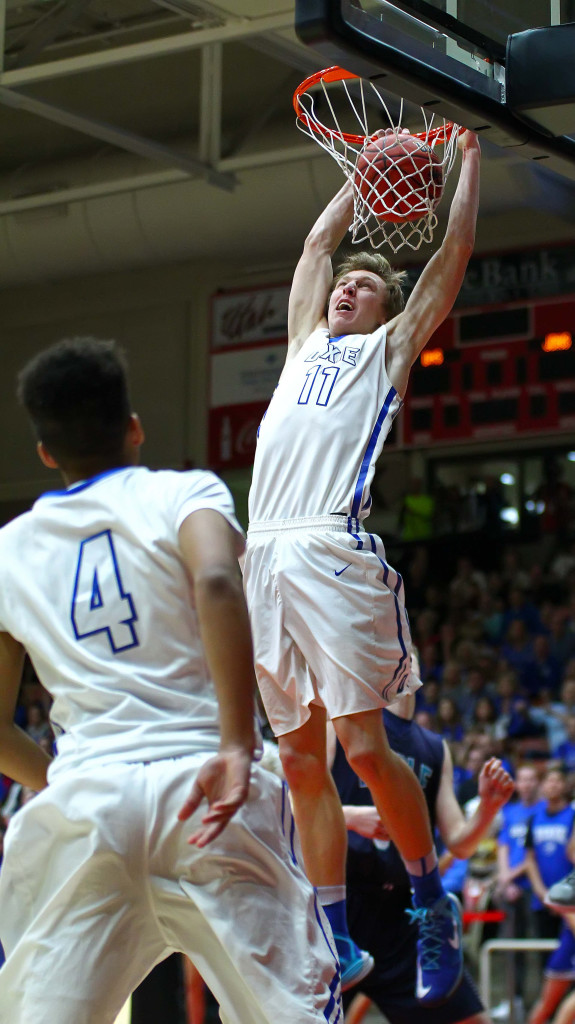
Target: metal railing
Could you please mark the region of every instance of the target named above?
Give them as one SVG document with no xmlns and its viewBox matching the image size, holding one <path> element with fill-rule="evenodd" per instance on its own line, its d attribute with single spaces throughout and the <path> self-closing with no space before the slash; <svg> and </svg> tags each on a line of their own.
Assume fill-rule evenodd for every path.
<svg viewBox="0 0 575 1024">
<path fill-rule="evenodd" d="M 554 939 L 492 939 L 481 945 L 479 956 L 479 982 L 481 997 L 488 1013 L 491 1006 L 491 953 L 500 952 L 510 953 L 535 951 L 540 952 L 545 951 L 550 952 L 558 947 L 558 941 Z M 507 973 L 507 987 L 510 1009 L 509 1020 L 510 1024 L 515 1024 L 515 960 L 511 958 L 510 969 Z"/>
</svg>

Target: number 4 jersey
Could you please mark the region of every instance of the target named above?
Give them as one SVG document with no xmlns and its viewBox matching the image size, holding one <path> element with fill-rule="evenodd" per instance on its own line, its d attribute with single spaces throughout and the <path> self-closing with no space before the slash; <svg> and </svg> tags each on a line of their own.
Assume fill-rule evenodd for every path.
<svg viewBox="0 0 575 1024">
<path fill-rule="evenodd" d="M 150 471 L 142 467 L 130 467 L 108 472 L 66 490 L 46 493 L 30 510 L 0 530 L 0 627 L 24 645 L 40 679 L 54 699 L 51 715 L 59 754 L 51 767 L 50 777 L 95 759 L 102 762 L 152 760 L 217 749 L 219 740 L 217 702 L 203 655 L 190 581 L 183 564 L 178 543 L 178 530 L 189 514 L 201 509 L 214 509 L 223 515 L 237 532 L 240 551 L 244 545 L 229 491 L 217 477 L 207 472 Z"/>
<path fill-rule="evenodd" d="M 385 370 L 386 327 L 382 326 L 370 335 L 349 335 L 330 339 L 328 329 L 320 327 L 312 333 L 295 357 L 287 363 L 259 430 L 250 500 L 250 522 L 259 522 L 335 514 L 344 514 L 360 520 L 368 515 L 370 503 L 370 486 L 376 462 L 392 423 L 402 403 Z"/>
</svg>

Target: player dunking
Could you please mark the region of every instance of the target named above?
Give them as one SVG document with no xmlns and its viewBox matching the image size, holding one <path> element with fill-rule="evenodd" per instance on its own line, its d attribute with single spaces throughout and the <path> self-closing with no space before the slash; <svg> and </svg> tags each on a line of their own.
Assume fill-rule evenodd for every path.
<svg viewBox="0 0 575 1024">
<path fill-rule="evenodd" d="M 362 528 L 370 506 L 370 486 L 376 461 L 407 386 L 411 365 L 453 305 L 473 248 L 479 185 L 479 142 L 467 132 L 461 138 L 462 166 L 444 241 L 423 272 L 403 310 L 401 279 L 381 256 L 359 253 L 346 261 L 333 281 L 331 258 L 353 219 L 352 187 L 347 183 L 329 204 L 310 232 L 294 275 L 289 304 L 289 343 L 286 365 L 259 431 L 250 501 L 250 519 L 244 581 L 253 627 L 258 681 L 268 716 L 277 736 L 300 835 L 306 870 L 330 919 L 338 943 L 344 987 L 354 983 L 370 969 L 372 961 L 348 940 L 344 899 L 346 832 L 341 806 L 326 763 L 325 736 L 326 715 L 332 720 L 349 762 L 370 789 L 379 814 L 406 863 L 420 920 L 420 997 L 430 1005 L 447 997 L 462 976 L 459 910 L 441 886 L 424 797 L 412 771 L 388 748 L 380 709 L 396 695 L 420 685 L 410 671 L 410 638 L 401 577 L 387 564 L 382 542 Z"/>
<path fill-rule="evenodd" d="M 67 488 L 44 495 L 30 511 L 0 530 L 0 771 L 41 792 L 9 824 L 0 888 L 0 936 L 8 958 L 0 973 L 0 1024 L 111 1024 L 130 993 L 157 962 L 173 951 L 187 952 L 219 1000 L 222 1020 L 234 1024 L 327 1024 L 342 1018 L 338 997 L 338 967 L 329 930 L 312 889 L 292 857 L 290 808 L 279 780 L 252 762 L 254 748 L 254 678 L 250 630 L 236 557 L 244 545 L 228 490 L 211 472 L 152 472 L 136 465 L 143 434 L 137 417 L 131 414 L 124 366 L 112 342 L 76 338 L 42 352 L 20 375 L 20 395 L 39 437 L 39 454 L 46 465 L 59 468 Z M 58 735 L 58 754 L 52 762 L 13 722 L 24 648 L 53 699 L 52 720 Z"/>
</svg>

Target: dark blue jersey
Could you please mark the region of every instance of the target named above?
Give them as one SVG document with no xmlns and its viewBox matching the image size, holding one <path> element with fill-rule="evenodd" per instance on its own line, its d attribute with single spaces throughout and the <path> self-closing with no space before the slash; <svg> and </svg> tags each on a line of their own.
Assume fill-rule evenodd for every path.
<svg viewBox="0 0 575 1024">
<path fill-rule="evenodd" d="M 433 828 L 435 824 L 435 806 L 440 783 L 444 757 L 444 749 L 441 737 L 388 711 L 383 711 L 384 723 L 391 748 L 406 761 L 418 777 L 426 799 Z M 375 842 L 350 831 L 349 836 L 347 874 L 349 885 L 365 890 L 375 887 L 409 902 L 409 879 L 396 848 L 390 843 Z M 342 804 L 365 806 L 374 804 L 369 790 L 348 765 L 343 750 L 338 742 L 332 772 Z M 406 814 L 411 810 L 406 805 Z"/>
</svg>

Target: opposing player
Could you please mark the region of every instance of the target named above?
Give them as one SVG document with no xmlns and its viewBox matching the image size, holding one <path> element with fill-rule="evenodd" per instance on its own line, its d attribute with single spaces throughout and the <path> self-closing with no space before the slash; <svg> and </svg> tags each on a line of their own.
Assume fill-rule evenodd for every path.
<svg viewBox="0 0 575 1024">
<path fill-rule="evenodd" d="M 0 770 L 41 792 L 10 823 L 0 884 L 0 936 L 8 958 L 0 973 L 0 1024 L 112 1024 L 129 994 L 155 964 L 177 949 L 188 954 L 218 997 L 223 1021 L 248 1024 L 336 1021 L 338 1017 L 338 967 L 327 922 L 318 911 L 316 895 L 291 856 L 291 813 L 278 779 L 251 763 L 254 751 L 254 678 L 250 630 L 236 559 L 244 544 L 228 490 L 211 472 L 152 472 L 136 465 L 143 434 L 138 418 L 131 413 L 124 367 L 113 343 L 76 338 L 48 349 L 26 366 L 20 378 L 20 395 L 36 430 L 41 461 L 60 470 L 67 488 L 43 495 L 31 510 L 0 530 Z M 12 723 L 24 648 L 54 700 L 51 713 L 59 750 L 53 763 Z"/>
<path fill-rule="evenodd" d="M 461 982 L 443 1005 L 430 1009 L 417 1002 L 416 944 L 417 931 L 410 919 L 410 890 L 408 877 L 395 848 L 389 842 L 369 793 L 349 766 L 330 728 L 328 742 L 333 775 L 341 800 L 350 836 L 347 871 L 349 901 L 348 912 L 351 934 L 374 955 L 375 968 L 357 988 L 370 1000 L 374 1002 L 392 1024 L 488 1024 L 488 1019 L 469 975 L 465 972 Z M 514 783 L 497 759 L 492 759 L 483 766 L 479 780 L 479 802 L 472 816 L 466 820 L 454 795 L 452 759 L 447 744 L 440 737 L 412 721 L 415 697 L 407 694 L 384 710 L 384 724 L 391 748 L 406 761 L 421 783 L 431 818 L 448 850 L 461 859 L 470 857 L 489 830 L 500 809 L 513 793 Z M 364 1017 L 355 1002 L 350 1012 L 354 1024 Z M 355 990 L 345 997 L 350 1000 Z"/>
<path fill-rule="evenodd" d="M 387 563 L 381 540 L 364 530 L 374 466 L 406 388 L 412 363 L 454 304 L 473 246 L 478 201 L 479 143 L 473 134 L 462 135 L 462 167 L 443 244 L 426 266 L 403 310 L 401 278 L 380 255 L 360 253 L 347 259 L 333 280 L 331 258 L 353 218 L 352 186 L 346 184 L 324 210 L 308 236 L 294 276 L 289 303 L 289 341 L 287 361 L 272 401 L 260 426 L 250 498 L 250 519 L 244 581 L 254 633 L 257 677 L 267 713 L 277 736 L 302 844 L 305 867 L 332 924 L 342 963 L 342 984 L 351 984 L 368 971 L 372 961 L 350 942 L 346 925 L 344 895 L 346 832 L 340 803 L 327 766 L 325 744 L 326 715 L 331 719 L 351 765 L 369 787 L 383 822 L 402 854 L 414 888 L 416 908 L 426 920 L 419 945 L 423 1000 L 430 1005 L 446 997 L 459 981 L 462 969 L 459 916 L 454 900 L 442 891 L 423 792 L 411 771 L 388 747 L 381 719 L 381 708 L 397 694 L 419 686 L 410 669 L 410 638 L 401 578 Z"/>
</svg>

